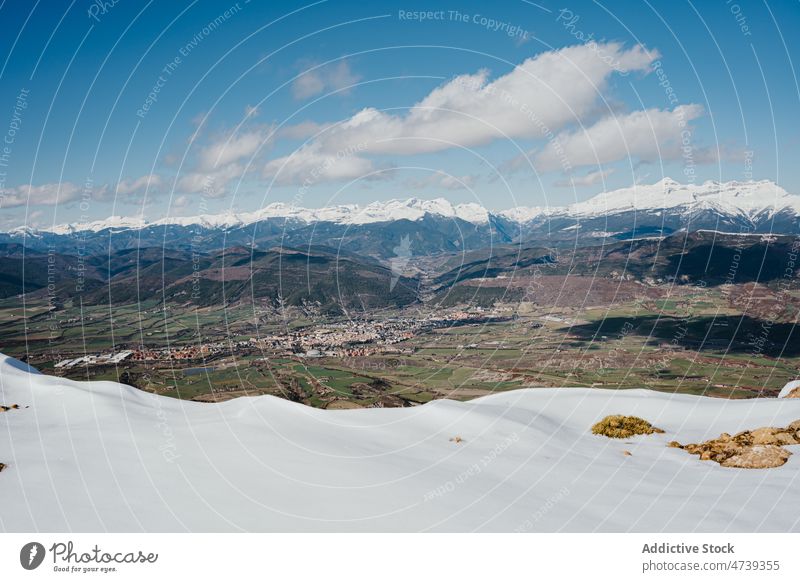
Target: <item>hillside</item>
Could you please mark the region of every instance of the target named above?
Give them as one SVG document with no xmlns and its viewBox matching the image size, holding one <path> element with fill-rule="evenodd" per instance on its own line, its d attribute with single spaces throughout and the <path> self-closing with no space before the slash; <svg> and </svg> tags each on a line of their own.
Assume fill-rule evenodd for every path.
<svg viewBox="0 0 800 582">
<path fill-rule="evenodd" d="M 80 297 L 84 305 L 123 305 L 137 303 L 145 299 L 162 298 L 170 303 L 205 306 L 258 301 L 299 305 L 309 302 L 317 304 L 325 311 L 339 312 L 343 309 L 366 309 L 406 305 L 417 301 L 419 281 L 392 273 L 391 269 L 370 258 L 319 247 L 306 247 L 305 251 L 290 248 L 261 250 L 234 247 L 213 253 L 201 254 L 179 249 L 153 248 L 124 249 L 108 254 L 77 256 L 56 252 L 44 253 L 13 244 L 0 244 L 0 299 L 28 293 L 34 296 L 50 293 L 57 303 Z"/>
<path fill-rule="evenodd" d="M 7 465 L 0 475 L 0 497 L 4 500 L 2 528 L 7 531 L 547 531 L 799 531 L 795 513 L 786 509 L 800 504 L 800 494 L 794 484 L 800 476 L 797 454 L 777 469 L 729 469 L 667 445 L 670 441 L 693 442 L 762 425 L 785 425 L 800 417 L 797 399 L 733 401 L 631 390 L 551 389 L 518 390 L 465 403 L 438 401 L 414 408 L 324 412 L 272 397 L 242 398 L 220 404 L 203 404 L 155 396 L 112 382 L 83 383 L 37 374 L 20 362 L 0 355 L 0 400 L 21 407 L 0 413 L 0 461 Z M 591 434 L 589 427 L 607 414 L 639 414 L 666 432 L 618 440 Z"/>
<path fill-rule="evenodd" d="M 605 277 L 626 277 L 637 280 L 657 280 L 682 284 L 701 284 L 711 286 L 757 282 L 767 283 L 784 278 L 787 267 L 791 272 L 799 268 L 791 257 L 797 250 L 795 240 L 788 236 L 739 235 L 700 230 L 693 232 L 680 232 L 664 237 L 651 237 L 583 246 L 573 249 L 557 249 L 523 245 L 508 245 L 497 247 L 490 252 L 456 255 L 444 263 L 445 271 L 434 280 L 436 284 L 445 287 L 472 279 L 517 278 L 527 277 L 537 272 L 551 275 Z"/>
<path fill-rule="evenodd" d="M 257 301 L 295 306 L 312 303 L 329 312 L 407 306 L 431 294 L 448 294 L 449 303 L 470 300 L 471 293 L 452 289 L 464 284 L 483 286 L 481 303 L 521 299 L 514 288 L 527 278 L 548 275 L 567 277 L 615 278 L 633 281 L 714 286 L 754 283 L 778 284 L 792 268 L 790 259 L 796 252 L 796 240 L 788 236 L 739 235 L 700 230 L 688 233 L 684 231 L 661 237 L 600 241 L 568 249 L 520 243 L 488 246 L 467 252 L 443 252 L 428 261 L 412 255 L 395 263 L 346 250 L 310 245 L 262 249 L 232 246 L 224 250 L 204 253 L 172 248 L 143 247 L 85 256 L 41 252 L 12 243 L 0 245 L 0 252 L 5 255 L 0 271 L 0 299 L 24 293 L 42 294 L 51 282 L 58 302 L 80 296 L 85 305 L 129 304 L 156 297 L 173 304 L 208 306 Z M 349 246 L 375 248 L 390 241 L 362 232 L 363 242 Z M 398 237 L 406 236 L 411 249 L 418 239 L 401 228 L 412 223 L 400 221 L 391 225 Z M 419 265 L 427 275 L 426 281 L 408 275 Z M 488 289 L 499 285 L 509 287 L 506 293 Z M 429 236 L 427 244 L 445 244 Z"/>
</svg>

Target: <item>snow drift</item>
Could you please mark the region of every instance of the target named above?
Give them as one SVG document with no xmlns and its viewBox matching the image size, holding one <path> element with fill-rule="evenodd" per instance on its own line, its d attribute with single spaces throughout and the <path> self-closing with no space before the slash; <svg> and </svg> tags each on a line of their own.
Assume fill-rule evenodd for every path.
<svg viewBox="0 0 800 582">
<path fill-rule="evenodd" d="M 795 381 L 791 381 L 786 384 L 779 393 L 778 398 L 792 398 L 797 397 L 798 392 L 800 388 L 800 381 L 796 380 Z"/>
<path fill-rule="evenodd" d="M 663 394 L 643 390 L 537 389 L 507 392 L 465 403 L 440 401 L 413 408 L 325 412 L 271 397 L 243 398 L 219 404 L 204 404 L 159 397 L 112 382 L 76 382 L 40 374 L 20 362 L 0 355 L 0 404 L 21 406 L 0 413 L 0 461 L 8 465 L 0 475 L 0 529 L 8 531 L 365 531 L 800 531 L 796 508 L 800 503 L 800 455 L 794 454 L 783 467 L 765 470 L 728 469 L 667 446 L 668 441 L 698 442 L 726 432 L 787 423 L 800 418 L 798 400 L 774 399 L 735 401 Z M 666 432 L 620 440 L 590 434 L 591 425 L 608 414 L 637 414 Z"/>
</svg>

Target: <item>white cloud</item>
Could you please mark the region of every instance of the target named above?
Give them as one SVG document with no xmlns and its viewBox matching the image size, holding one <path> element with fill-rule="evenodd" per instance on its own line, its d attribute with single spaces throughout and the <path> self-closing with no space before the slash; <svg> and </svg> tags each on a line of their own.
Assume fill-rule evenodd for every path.
<svg viewBox="0 0 800 582">
<path fill-rule="evenodd" d="M 159 190 L 163 185 L 163 180 L 159 175 L 153 174 L 148 174 L 132 180 L 126 179 L 119 182 L 116 187 L 116 193 L 121 196 L 131 196 L 143 193 L 146 191 L 152 193 Z"/>
<path fill-rule="evenodd" d="M 186 195 L 180 195 L 173 200 L 172 205 L 172 209 L 183 209 L 189 207 L 192 201 L 190 196 Z"/>
<path fill-rule="evenodd" d="M 292 92 L 295 98 L 299 100 L 308 98 L 320 94 L 325 88 L 325 83 L 320 74 L 314 71 L 310 71 L 299 76 L 292 84 Z"/>
<path fill-rule="evenodd" d="M 326 91 L 339 91 L 343 93 L 347 93 L 347 88 L 356 83 L 362 78 L 358 75 L 353 73 L 347 61 L 341 61 L 336 64 L 314 68 L 308 66 L 308 70 L 296 78 L 292 85 L 292 92 L 295 99 L 302 100 L 318 95 Z"/>
<path fill-rule="evenodd" d="M 683 105 L 670 110 L 651 109 L 607 117 L 587 128 L 559 135 L 534 157 L 537 170 L 545 171 L 590 165 L 604 164 L 628 158 L 646 161 L 678 159 L 682 154 L 682 133 L 690 130 L 688 123 L 704 114 L 701 105 Z"/>
<path fill-rule="evenodd" d="M 194 171 L 184 174 L 177 180 L 176 191 L 187 194 L 197 194 L 201 193 L 208 198 L 222 198 L 227 192 L 226 187 L 231 181 L 241 178 L 245 172 L 245 168 L 241 164 L 235 163 L 230 163 L 216 170 L 209 172 Z"/>
<path fill-rule="evenodd" d="M 420 180 L 415 180 L 409 181 L 408 186 L 415 189 L 440 188 L 451 190 L 472 189 L 475 185 L 478 179 L 478 175 L 471 175 L 455 176 L 438 171 Z"/>
<path fill-rule="evenodd" d="M 311 121 L 305 121 L 297 124 L 284 126 L 278 132 L 279 136 L 289 139 L 298 139 L 303 140 L 313 136 L 319 133 L 330 125 L 328 124 L 321 124 Z"/>
<path fill-rule="evenodd" d="M 192 133 L 189 137 L 187 141 L 189 145 L 194 144 L 204 132 L 207 124 L 208 118 L 208 113 L 199 113 L 189 121 L 194 128 Z"/>
<path fill-rule="evenodd" d="M 222 133 L 205 141 L 202 146 L 198 146 L 193 167 L 178 178 L 175 190 L 182 194 L 194 194 L 201 193 L 211 198 L 223 197 L 227 191 L 227 185 L 234 180 L 241 179 L 248 171 L 261 166 L 261 162 L 257 165 L 247 164 L 270 144 L 274 136 L 274 126 L 263 124 L 248 124 Z"/>
<path fill-rule="evenodd" d="M 167 166 L 175 166 L 180 160 L 180 156 L 174 153 L 167 153 L 163 158 L 163 163 Z"/>
<path fill-rule="evenodd" d="M 80 199 L 83 187 L 67 182 L 61 183 L 49 183 L 36 186 L 32 185 L 23 185 L 0 190 L 0 208 L 8 208 L 28 205 L 32 206 L 43 205 L 55 205 L 68 203 Z"/>
<path fill-rule="evenodd" d="M 597 50 L 585 44 L 543 53 L 527 60 L 510 72 L 490 82 L 488 72 L 484 70 L 471 75 L 462 75 L 435 89 L 403 115 L 386 113 L 373 108 L 363 109 L 350 118 L 329 127 L 308 146 L 317 156 L 333 156 L 356 145 L 362 148 L 361 155 L 374 154 L 409 155 L 439 151 L 454 147 L 474 147 L 498 139 L 542 138 L 545 134 L 582 119 L 591 113 L 616 69 L 597 56 Z M 639 46 L 626 50 L 618 43 L 603 44 L 604 53 L 627 71 L 647 71 L 650 64 L 658 55 Z M 303 176 L 289 174 L 297 164 L 286 164 L 281 182 L 302 182 Z M 290 156 L 269 162 L 266 171 L 267 175 L 283 166 Z M 361 164 L 350 163 L 361 167 L 372 165 L 365 157 Z"/>
<path fill-rule="evenodd" d="M 442 175 L 439 181 L 439 186 L 450 190 L 469 189 L 473 187 L 477 180 L 477 176 L 471 175 L 458 176 Z"/>
<path fill-rule="evenodd" d="M 344 181 L 363 177 L 371 172 L 376 171 L 373 162 L 357 155 L 358 149 L 350 150 L 343 150 L 333 154 L 322 153 L 317 143 L 301 147 L 291 155 L 270 161 L 264 168 L 264 174 L 275 178 L 276 184 L 281 185 L 295 184 L 309 186 L 320 182 L 335 181 Z"/>
<path fill-rule="evenodd" d="M 590 172 L 582 176 L 575 176 L 560 180 L 555 183 L 556 186 L 563 187 L 581 187 L 594 185 L 602 182 L 606 178 L 614 172 L 614 168 L 609 168 L 609 169 Z"/>
<path fill-rule="evenodd" d="M 201 171 L 210 172 L 216 171 L 227 165 L 252 156 L 269 141 L 272 128 L 268 126 L 261 126 L 234 133 L 227 133 L 201 148 L 198 155 L 198 166 Z"/>
</svg>

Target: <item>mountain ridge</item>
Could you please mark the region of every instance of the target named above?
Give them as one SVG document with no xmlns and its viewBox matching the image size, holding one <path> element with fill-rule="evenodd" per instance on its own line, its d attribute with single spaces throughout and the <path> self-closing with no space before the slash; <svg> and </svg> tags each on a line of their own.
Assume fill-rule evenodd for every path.
<svg viewBox="0 0 800 582">
<path fill-rule="evenodd" d="M 414 197 L 372 203 L 362 207 L 354 203 L 313 209 L 276 201 L 253 212 L 208 214 L 186 217 L 168 217 L 152 221 L 139 217 L 112 216 L 104 220 L 57 225 L 49 228 L 18 227 L 7 232 L 11 235 L 33 235 L 37 233 L 64 234 L 121 230 L 136 230 L 156 226 L 198 226 L 206 228 L 240 228 L 271 219 L 282 219 L 302 225 L 325 222 L 343 225 L 362 225 L 403 220 L 418 221 L 427 216 L 461 220 L 481 227 L 497 219 L 516 224 L 526 224 L 538 219 L 557 218 L 594 218 L 632 212 L 680 209 L 685 214 L 710 211 L 734 217 L 752 218 L 767 212 L 767 218 L 786 211 L 800 216 L 800 196 L 790 194 L 771 180 L 718 182 L 709 180 L 700 184 L 682 184 L 667 177 L 653 184 L 633 186 L 600 193 L 584 201 L 565 206 L 539 207 L 520 206 L 500 211 L 492 211 L 475 202 L 454 204 L 443 198 L 423 199 Z"/>
</svg>

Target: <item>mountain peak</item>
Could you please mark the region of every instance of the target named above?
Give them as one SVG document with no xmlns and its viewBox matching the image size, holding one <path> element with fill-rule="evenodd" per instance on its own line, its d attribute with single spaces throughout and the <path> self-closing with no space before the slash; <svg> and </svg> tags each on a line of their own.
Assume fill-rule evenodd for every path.
<svg viewBox="0 0 800 582">
<path fill-rule="evenodd" d="M 729 216 L 752 217 L 758 215 L 763 218 L 786 210 L 800 216 L 800 196 L 792 195 L 770 180 L 691 183 L 682 184 L 667 176 L 653 184 L 638 184 L 625 188 L 601 193 L 587 200 L 564 207 L 518 207 L 496 213 L 497 217 L 519 224 L 528 223 L 541 216 L 576 218 L 596 217 L 634 211 L 661 211 L 670 209 L 679 214 L 690 214 L 697 210 L 711 210 Z M 45 229 L 17 228 L 8 233 L 14 236 L 33 236 L 37 233 L 70 234 L 83 231 L 97 232 L 109 229 L 137 229 L 149 226 L 188 226 L 197 225 L 207 228 L 232 228 L 245 226 L 269 219 L 280 219 L 302 223 L 326 222 L 345 225 L 360 225 L 404 220 L 417 221 L 429 216 L 453 220 L 459 219 L 475 225 L 487 225 L 492 215 L 482 204 L 475 202 L 455 204 L 442 197 L 430 199 L 411 197 L 373 202 L 365 206 L 347 204 L 311 209 L 284 202 L 273 202 L 256 211 L 243 213 L 227 212 L 215 215 L 203 215 L 191 217 L 167 217 L 148 223 L 140 217 L 126 218 L 117 216 L 84 224 L 68 224 Z"/>
<path fill-rule="evenodd" d="M 568 212 L 577 216 L 595 216 L 630 211 L 654 211 L 683 207 L 688 211 L 711 205 L 719 211 L 729 214 L 741 214 L 750 215 L 767 210 L 778 211 L 787 209 L 800 214 L 800 196 L 791 195 L 782 188 L 770 180 L 740 182 L 736 181 L 725 182 L 707 181 L 701 184 L 681 184 L 669 178 L 665 178 L 652 185 L 639 185 L 602 193 L 586 201 L 569 206 Z"/>
</svg>

